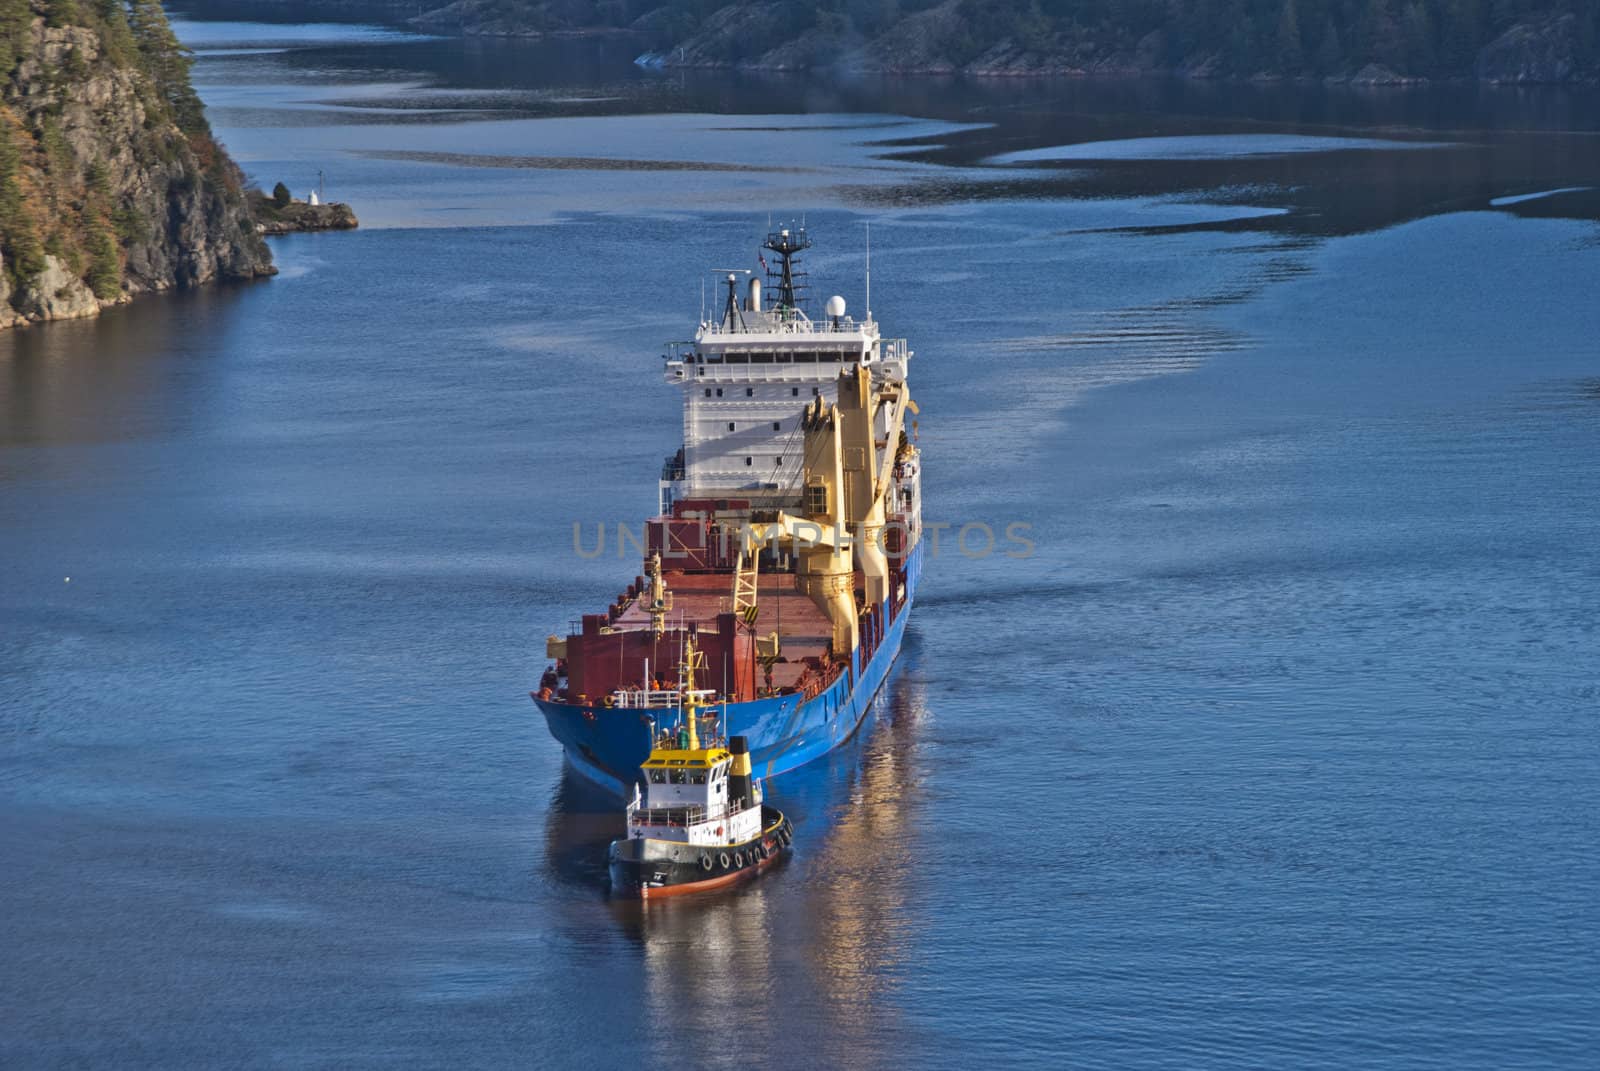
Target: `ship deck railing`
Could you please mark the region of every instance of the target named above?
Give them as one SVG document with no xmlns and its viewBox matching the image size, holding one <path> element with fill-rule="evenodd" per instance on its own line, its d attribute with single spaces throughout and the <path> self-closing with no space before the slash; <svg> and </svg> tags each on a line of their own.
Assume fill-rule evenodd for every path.
<svg viewBox="0 0 1600 1071">
<path fill-rule="evenodd" d="M 729 801 L 713 808 L 707 808 L 697 804 L 688 804 L 650 808 L 636 802 L 627 806 L 626 819 L 628 826 L 651 826 L 686 829 L 716 821 L 728 821 L 738 812 Z M 762 789 L 763 779 L 752 777 L 752 788 L 758 800 L 764 795 Z"/>
<path fill-rule="evenodd" d="M 689 828 L 715 821 L 726 820 L 734 813 L 727 804 L 715 809 L 709 809 L 696 805 L 650 808 L 629 806 L 627 816 L 629 826 L 653 826 L 673 828 Z"/>
<path fill-rule="evenodd" d="M 866 328 L 876 328 L 876 322 L 847 316 L 837 318 L 823 317 L 814 320 L 798 309 L 783 311 L 770 307 L 759 313 L 743 310 L 742 318 L 703 321 L 699 332 L 701 336 L 716 336 L 762 334 L 816 335 L 853 333 Z"/>
<path fill-rule="evenodd" d="M 682 705 L 685 693 L 677 689 L 617 689 L 610 694 L 615 708 L 633 709 L 665 709 L 676 708 Z M 697 689 L 692 693 L 703 707 L 714 705 L 716 694 L 715 689 Z"/>
</svg>

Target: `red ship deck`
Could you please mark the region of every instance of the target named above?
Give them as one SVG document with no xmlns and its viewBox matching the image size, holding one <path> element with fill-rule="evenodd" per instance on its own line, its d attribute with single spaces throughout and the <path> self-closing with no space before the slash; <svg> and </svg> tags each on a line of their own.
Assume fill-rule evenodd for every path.
<svg viewBox="0 0 1600 1071">
<path fill-rule="evenodd" d="M 794 590 L 794 576 L 787 574 L 759 577 L 757 604 L 760 612 L 754 630 L 761 636 L 777 630 L 784 660 L 773 667 L 773 686 L 779 690 L 795 686 L 807 669 L 806 658 L 820 659 L 826 653 L 832 629 L 825 615 L 810 598 Z M 727 573 L 690 573 L 668 572 L 663 575 L 674 602 L 668 617 L 669 628 L 693 625 L 702 630 L 715 631 L 719 614 L 731 613 L 733 576 Z M 635 600 L 611 623 L 614 628 L 628 630 L 650 628 L 650 614 Z"/>
<path fill-rule="evenodd" d="M 737 541 L 728 537 L 735 531 L 718 513 L 747 517 L 747 501 L 685 501 L 674 504 L 674 515 L 650 521 L 647 553 L 666 563 L 662 577 L 671 600 L 659 637 L 654 630 L 646 598 L 650 583 L 640 575 L 603 612 L 584 615 L 581 627 L 562 643 L 565 655 L 544 678 L 542 694 L 581 704 L 652 702 L 632 694 L 675 688 L 686 636 L 691 631 L 706 663 L 702 683 L 725 701 L 741 702 L 776 693 L 816 694 L 856 657 L 868 658 L 884 634 L 883 607 L 863 607 L 858 611 L 860 647 L 855 652 L 830 651 L 833 629 L 824 610 L 798 589 L 792 572 L 762 573 L 757 578 L 757 618 L 751 627 L 733 612 Z M 757 667 L 756 638 L 778 632 L 781 661 L 771 666 L 770 686 L 765 667 Z M 892 537 L 889 546 L 891 566 L 900 567 L 899 547 Z"/>
</svg>

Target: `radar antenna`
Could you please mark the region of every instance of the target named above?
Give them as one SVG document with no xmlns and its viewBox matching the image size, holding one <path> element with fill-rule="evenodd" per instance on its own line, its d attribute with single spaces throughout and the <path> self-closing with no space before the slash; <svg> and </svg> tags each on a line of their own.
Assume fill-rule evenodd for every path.
<svg viewBox="0 0 1600 1071">
<path fill-rule="evenodd" d="M 751 274 L 751 269 L 713 269 L 718 274 L 726 272 L 727 297 L 721 322 L 722 326 L 725 330 L 732 330 L 736 324 L 741 329 L 748 329 L 737 299 L 737 274 L 741 272 L 746 275 Z"/>
<path fill-rule="evenodd" d="M 811 242 L 803 226 L 795 229 L 785 228 L 769 234 L 762 246 L 778 255 L 779 262 L 775 269 L 768 269 L 768 278 L 776 282 L 774 308 L 780 311 L 797 311 L 804 298 L 806 273 L 796 270 L 795 258 L 798 253 L 810 247 Z"/>
</svg>

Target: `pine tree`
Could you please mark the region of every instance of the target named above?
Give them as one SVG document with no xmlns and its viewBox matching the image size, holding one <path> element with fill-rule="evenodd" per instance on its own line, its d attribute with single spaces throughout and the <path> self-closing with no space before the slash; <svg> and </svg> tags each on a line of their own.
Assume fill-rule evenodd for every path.
<svg viewBox="0 0 1600 1071">
<path fill-rule="evenodd" d="M 1297 9 L 1295 0 L 1286 0 L 1280 14 L 1277 31 L 1278 66 L 1283 73 L 1291 75 L 1300 73 L 1304 65 L 1304 53 Z"/>
<path fill-rule="evenodd" d="M 144 65 L 171 111 L 174 121 L 187 134 L 209 133 L 202 104 L 189 81 L 192 53 L 176 37 L 158 0 L 131 0 L 128 20 L 144 61 Z"/>
<path fill-rule="evenodd" d="M 1327 76 L 1337 74 L 1345 67 L 1346 60 L 1339 32 L 1333 20 L 1330 16 L 1325 22 L 1316 55 L 1316 66 L 1318 73 Z"/>
<path fill-rule="evenodd" d="M 8 108 L 0 104 L 0 253 L 4 254 L 6 270 L 16 282 L 27 282 L 44 270 L 44 248 L 37 231 L 35 211 L 30 210 L 23 188 L 23 157 L 18 143 L 31 140 Z"/>
</svg>

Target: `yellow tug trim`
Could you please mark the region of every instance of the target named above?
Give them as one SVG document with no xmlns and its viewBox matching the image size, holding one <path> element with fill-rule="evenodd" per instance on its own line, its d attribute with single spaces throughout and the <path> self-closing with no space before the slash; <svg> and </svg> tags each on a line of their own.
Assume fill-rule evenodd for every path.
<svg viewBox="0 0 1600 1071">
<path fill-rule="evenodd" d="M 730 752 L 720 747 L 710 749 L 658 749 L 652 752 L 650 756 L 642 765 L 646 767 L 711 767 L 732 757 Z"/>
</svg>

